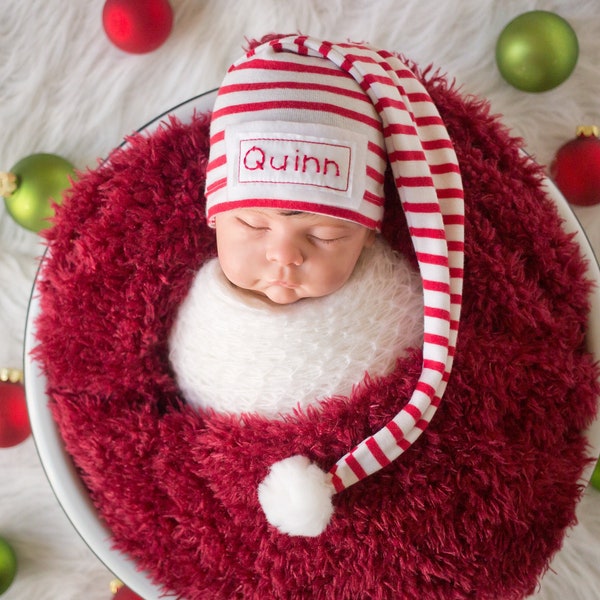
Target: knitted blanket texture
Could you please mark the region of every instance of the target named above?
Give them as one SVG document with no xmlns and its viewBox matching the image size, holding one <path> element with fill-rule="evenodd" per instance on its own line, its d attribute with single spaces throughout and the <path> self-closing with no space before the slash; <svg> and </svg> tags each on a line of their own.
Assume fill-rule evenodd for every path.
<svg viewBox="0 0 600 600">
<path fill-rule="evenodd" d="M 423 297 L 419 276 L 405 257 L 394 252 L 380 239 L 371 247 L 364 250 L 348 282 L 333 294 L 300 302 L 276 306 L 241 292 L 227 281 L 216 258 L 206 262 L 195 277 L 190 290 L 178 311 L 169 339 L 169 355 L 179 388 L 188 404 L 221 412 L 235 413 L 252 412 L 271 417 L 291 413 L 297 408 L 304 409 L 334 395 L 348 396 L 367 372 L 372 377 L 389 374 L 394 368 L 397 360 L 411 348 L 421 347 L 423 340 Z"/>
<path fill-rule="evenodd" d="M 461 324 L 453 372 L 439 410 L 424 434 L 399 460 L 335 497 L 335 514 L 327 530 L 317 538 L 288 537 L 267 524 L 255 493 L 270 465 L 292 453 L 305 455 L 325 469 L 360 441 L 383 426 L 407 402 L 421 371 L 421 349 L 411 350 L 387 377 L 366 379 L 347 397 L 334 397 L 282 419 L 197 411 L 184 404 L 168 359 L 168 337 L 177 312 L 200 266 L 216 253 L 214 233 L 205 223 L 203 190 L 208 148 L 208 116 L 200 114 L 190 124 L 170 120 L 151 136 L 136 135 L 97 169 L 82 174 L 58 214 L 40 280 L 42 314 L 37 324 L 39 343 L 36 354 L 45 369 L 52 409 L 66 445 L 118 547 L 131 555 L 164 588 L 187 600 L 248 598 L 275 599 L 518 599 L 532 592 L 574 519 L 576 504 L 583 490 L 577 479 L 588 460 L 583 430 L 595 415 L 596 369 L 584 345 L 588 287 L 578 247 L 562 230 L 554 206 L 541 189 L 542 173 L 477 98 L 462 98 L 440 76 L 427 74 L 425 82 L 454 140 L 464 182 L 466 210 L 465 286 Z M 393 248 L 413 260 L 406 224 L 394 190 L 390 185 L 382 235 Z"/>
</svg>

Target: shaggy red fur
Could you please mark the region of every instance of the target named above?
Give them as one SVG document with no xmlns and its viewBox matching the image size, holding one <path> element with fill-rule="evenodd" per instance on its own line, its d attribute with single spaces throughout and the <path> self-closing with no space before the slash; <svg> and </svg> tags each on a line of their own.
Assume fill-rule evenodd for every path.
<svg viewBox="0 0 600 600">
<path fill-rule="evenodd" d="M 187 125 L 172 120 L 150 137 L 136 135 L 97 169 L 83 174 L 58 212 L 40 282 L 42 313 L 37 324 L 39 344 L 36 354 L 48 375 L 48 395 L 62 435 L 117 546 L 131 555 L 161 585 L 188 600 L 250 598 L 300 599 L 516 599 L 532 592 L 574 518 L 574 510 L 582 489 L 577 480 L 587 460 L 583 430 L 596 412 L 596 370 L 583 345 L 589 287 L 577 245 L 562 232 L 555 209 L 540 189 L 542 174 L 479 100 L 462 97 L 435 75 L 426 82 L 455 142 L 464 180 L 467 213 L 464 309 L 455 365 L 442 405 L 429 428 L 408 452 L 390 466 L 335 497 L 336 512 L 328 529 L 318 538 L 287 537 L 268 525 L 258 503 L 256 488 L 271 464 L 293 453 L 306 455 L 326 469 L 358 442 L 388 422 L 407 401 L 420 372 L 420 352 L 414 352 L 386 379 L 364 382 L 349 399 L 330 399 L 320 409 L 279 421 L 192 412 L 181 400 L 167 360 L 167 336 L 176 310 L 201 263 L 215 254 L 214 234 L 205 223 L 203 189 L 208 146 L 208 116 L 200 115 Z M 395 248 L 410 253 L 404 218 L 391 192 L 383 234 Z"/>
</svg>

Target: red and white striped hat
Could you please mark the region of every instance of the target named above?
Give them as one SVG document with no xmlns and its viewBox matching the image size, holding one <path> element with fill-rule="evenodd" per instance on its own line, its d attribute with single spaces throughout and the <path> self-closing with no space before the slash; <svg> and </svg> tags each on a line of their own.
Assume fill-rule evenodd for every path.
<svg viewBox="0 0 600 600">
<path fill-rule="evenodd" d="M 410 399 L 383 428 L 358 444 L 326 472 L 302 456 L 291 456 L 274 464 L 257 492 L 268 522 L 289 535 L 317 536 L 327 527 L 333 513 L 332 496 L 391 463 L 413 444 L 434 416 L 447 384 L 455 350 L 462 296 L 464 249 L 464 201 L 459 166 L 448 132 L 427 90 L 397 55 L 361 44 L 348 43 L 334 44 L 301 35 L 279 37 L 256 47 L 231 67 L 220 89 L 213 113 L 210 157 L 207 172 L 207 216 L 210 223 L 219 212 L 242 206 L 282 208 L 315 212 L 354 221 L 379 230 L 383 215 L 383 174 L 389 160 L 417 257 L 424 290 L 424 336 L 422 372 Z"/>
<path fill-rule="evenodd" d="M 312 212 L 354 221 L 372 229 L 380 229 L 383 212 L 383 180 L 387 162 L 381 120 L 374 106 L 353 77 L 322 57 L 276 52 L 273 46 L 266 45 L 237 62 L 230 68 L 217 95 L 211 122 L 211 143 L 206 190 L 208 221 L 213 226 L 215 214 L 226 210 L 248 206 Z"/>
</svg>

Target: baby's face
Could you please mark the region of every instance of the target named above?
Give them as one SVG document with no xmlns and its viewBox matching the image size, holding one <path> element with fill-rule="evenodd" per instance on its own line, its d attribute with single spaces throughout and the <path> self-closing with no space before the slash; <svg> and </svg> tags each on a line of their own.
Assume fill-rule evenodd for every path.
<svg viewBox="0 0 600 600">
<path fill-rule="evenodd" d="M 243 208 L 220 213 L 216 217 L 217 246 L 220 265 L 227 279 L 237 287 L 264 297 L 277 304 L 290 304 L 302 298 L 325 296 L 341 288 L 351 275 L 363 248 L 372 245 L 375 238 L 375 232 L 355 223 L 331 217 L 302 212 L 290 214 L 274 209 Z"/>
</svg>

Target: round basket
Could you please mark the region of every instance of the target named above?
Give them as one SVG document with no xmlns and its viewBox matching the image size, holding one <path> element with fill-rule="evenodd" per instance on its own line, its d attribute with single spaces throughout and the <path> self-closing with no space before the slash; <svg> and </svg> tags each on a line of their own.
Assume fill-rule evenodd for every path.
<svg viewBox="0 0 600 600">
<path fill-rule="evenodd" d="M 595 420 L 598 392 L 596 361 L 600 358 L 599 269 L 580 226 L 558 191 L 479 100 L 462 98 L 439 76 L 425 81 L 453 139 L 463 175 L 466 209 L 466 255 L 463 313 L 454 369 L 440 409 L 425 433 L 400 460 L 339 495 L 331 526 L 318 538 L 293 538 L 280 534 L 266 523 L 254 491 L 272 463 L 285 457 L 290 447 L 326 467 L 387 421 L 409 397 L 420 370 L 420 352 L 409 355 L 390 376 L 367 384 L 349 398 L 325 400 L 320 410 L 273 422 L 254 416 L 211 415 L 193 412 L 180 397 L 167 360 L 167 335 L 175 313 L 201 263 L 215 255 L 214 234 L 205 223 L 203 189 L 208 146 L 208 118 L 215 92 L 199 96 L 162 115 L 131 138 L 97 169 L 81 175 L 58 215 L 33 293 L 27 322 L 25 382 L 33 432 L 44 468 L 61 505 L 83 538 L 111 571 L 147 600 L 169 593 L 189 600 L 247 598 L 372 598 L 515 599 L 532 592 L 575 518 L 575 508 L 600 449 L 600 428 Z M 404 218 L 393 197 L 386 212 L 383 234 L 395 250 L 411 254 Z"/>
</svg>

